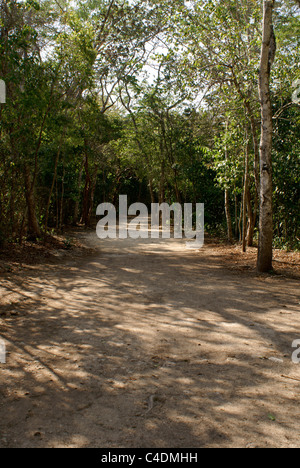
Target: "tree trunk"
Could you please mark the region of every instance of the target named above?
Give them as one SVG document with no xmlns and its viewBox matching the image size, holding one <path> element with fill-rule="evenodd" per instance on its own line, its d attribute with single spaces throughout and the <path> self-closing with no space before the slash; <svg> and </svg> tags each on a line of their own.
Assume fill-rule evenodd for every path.
<svg viewBox="0 0 300 468">
<path fill-rule="evenodd" d="M 91 221 L 93 213 L 94 201 L 94 199 L 96 187 L 98 175 L 98 166 L 96 165 L 94 169 L 90 193 L 89 208 L 87 222 L 89 227 L 91 225 Z"/>
<path fill-rule="evenodd" d="M 149 188 L 151 200 L 151 203 L 156 203 L 155 197 L 154 193 L 153 182 L 150 176 L 149 181 Z"/>
<path fill-rule="evenodd" d="M 245 170 L 244 181 L 243 202 L 243 224 L 242 245 L 242 249 L 245 254 L 246 251 L 247 241 L 247 199 L 249 192 L 249 152 L 248 141 L 246 142 L 245 153 Z"/>
<path fill-rule="evenodd" d="M 76 198 L 75 206 L 74 211 L 73 223 L 75 226 L 78 222 L 79 216 L 79 211 L 81 194 L 80 192 L 82 181 L 83 172 L 85 161 L 85 156 L 83 156 L 83 158 L 81 166 L 79 173 L 77 186 L 78 188 L 78 194 Z"/>
<path fill-rule="evenodd" d="M 24 170 L 25 184 L 25 194 L 28 211 L 27 210 L 28 216 L 28 237 L 35 241 L 39 237 L 41 237 L 41 230 L 37 219 L 36 210 L 36 205 L 35 201 L 34 188 L 31 178 L 30 173 L 30 169 L 26 163 Z"/>
<path fill-rule="evenodd" d="M 62 161 L 63 165 L 63 171 L 61 185 L 61 192 L 60 209 L 60 213 L 59 230 L 61 232 L 63 232 L 64 213 L 64 193 L 65 175 L 65 170 L 64 157 Z"/>
<path fill-rule="evenodd" d="M 272 136 L 273 132 L 272 117 L 272 111 L 270 95 L 270 77 L 272 64 L 275 56 L 276 44 L 272 20 L 273 10 L 275 1 L 264 0 L 263 23 L 263 37 L 260 66 L 259 79 L 259 92 L 260 96 L 262 121 L 261 128 L 260 155 L 260 209 L 259 232 L 259 244 L 257 264 L 257 268 L 258 272 L 267 272 L 272 270 L 272 247 L 273 235 L 272 202 Z"/>
<path fill-rule="evenodd" d="M 181 204 L 181 196 L 178 186 L 177 178 L 178 180 L 177 174 L 177 170 L 174 170 L 175 187 L 176 202 Z"/>
<path fill-rule="evenodd" d="M 85 165 L 84 163 L 85 171 L 85 185 L 83 195 L 83 199 L 82 214 L 81 223 L 84 223 L 86 227 L 87 225 L 88 227 L 88 221 L 89 203 L 89 199 L 91 184 L 91 180 L 89 172 L 89 165 L 88 154 L 86 150 L 85 155 Z"/>
<path fill-rule="evenodd" d="M 236 192 L 235 195 L 235 217 L 234 230 L 234 234 L 235 238 L 241 240 L 241 236 L 240 223 L 238 215 L 238 200 Z"/>
<path fill-rule="evenodd" d="M 231 243 L 233 243 L 233 239 L 232 222 L 230 210 L 230 201 L 229 192 L 226 188 L 225 193 L 225 209 L 227 224 L 227 231 L 228 241 Z"/>
<path fill-rule="evenodd" d="M 159 201 L 160 203 L 164 203 L 165 201 L 165 165 L 164 161 L 162 161 L 161 166 L 161 173 L 160 184 L 159 197 Z"/>
<path fill-rule="evenodd" d="M 225 210 L 227 225 L 227 233 L 228 241 L 233 244 L 233 239 L 232 220 L 230 210 L 230 197 L 228 188 L 226 188 L 225 191 Z M 225 159 L 227 163 L 228 157 L 228 153 L 227 144 L 225 147 Z M 228 125 L 228 120 L 226 123 L 226 135 L 227 137 Z"/>
<path fill-rule="evenodd" d="M 246 200 L 248 215 L 248 222 L 247 239 L 247 243 L 248 247 L 252 247 L 253 245 L 254 236 L 255 222 L 256 218 L 253 212 L 251 201 L 251 194 L 250 189 L 248 184 L 248 187 Z"/>
<path fill-rule="evenodd" d="M 236 88 L 240 96 L 243 101 L 245 110 L 249 118 L 254 150 L 254 174 L 256 190 L 255 199 L 255 204 L 259 205 L 258 204 L 259 192 L 259 161 L 260 157 L 259 152 L 258 125 L 256 121 L 255 112 L 248 98 L 242 90 L 240 85 L 234 73 L 233 75 L 233 80 Z"/>
<path fill-rule="evenodd" d="M 65 134 L 65 129 L 61 137 L 59 147 L 56 155 L 54 171 L 52 183 L 49 193 L 49 195 L 46 208 L 45 218 L 44 229 L 46 235 L 47 233 L 48 226 L 49 212 L 50 206 L 54 188 L 57 176 L 57 171 L 59 159 L 63 142 L 63 141 Z"/>
<path fill-rule="evenodd" d="M 243 220 L 242 225 L 242 250 L 245 254 L 247 245 L 246 241 L 247 229 L 247 220 L 246 203 L 247 183 L 245 180 L 245 183 L 243 195 L 243 199 L 242 206 L 243 206 L 242 211 L 243 215 L 242 216 Z"/>
</svg>

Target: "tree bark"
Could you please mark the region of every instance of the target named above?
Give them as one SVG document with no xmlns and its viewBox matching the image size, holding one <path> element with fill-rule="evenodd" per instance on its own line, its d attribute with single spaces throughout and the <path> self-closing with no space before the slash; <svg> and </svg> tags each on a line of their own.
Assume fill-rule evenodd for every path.
<svg viewBox="0 0 300 468">
<path fill-rule="evenodd" d="M 79 173 L 77 185 L 78 189 L 78 193 L 76 198 L 74 211 L 73 224 L 75 225 L 78 223 L 79 215 L 80 202 L 81 194 L 80 190 L 81 190 L 82 179 L 84 166 L 85 164 L 85 156 L 84 154 L 82 161 L 82 162 Z"/>
<path fill-rule="evenodd" d="M 233 237 L 232 220 L 230 210 L 230 196 L 228 188 L 225 188 L 225 210 L 227 225 L 227 233 L 228 241 L 233 244 Z M 228 157 L 228 153 L 227 144 L 225 147 L 225 159 L 227 163 Z M 226 123 L 226 135 L 227 137 L 228 125 L 228 120 Z"/>
<path fill-rule="evenodd" d="M 252 207 L 251 198 L 251 194 L 249 184 L 248 184 L 246 200 L 248 216 L 248 220 L 247 239 L 247 246 L 249 247 L 253 247 L 254 233 L 256 218 L 253 211 Z"/>
<path fill-rule="evenodd" d="M 28 211 L 27 210 L 28 216 L 28 237 L 34 240 L 41 236 L 41 230 L 37 219 L 36 212 L 36 207 L 34 189 L 30 174 L 30 169 L 26 163 L 24 170 L 25 184 L 25 195 Z"/>
<path fill-rule="evenodd" d="M 258 205 L 259 191 L 259 158 L 260 160 L 259 145 L 258 130 L 259 130 L 255 115 L 255 111 L 252 106 L 249 99 L 242 90 L 237 78 L 233 71 L 233 81 L 238 92 L 240 96 L 243 101 L 245 110 L 249 118 L 252 137 L 253 142 L 254 156 L 254 176 L 256 189 L 255 198 L 255 204 Z"/>
<path fill-rule="evenodd" d="M 225 209 L 227 224 L 227 231 L 228 241 L 231 243 L 233 243 L 233 237 L 232 222 L 230 210 L 230 200 L 229 193 L 228 189 L 225 189 Z"/>
<path fill-rule="evenodd" d="M 88 222 L 89 202 L 89 198 L 91 186 L 91 180 L 89 170 L 89 162 L 87 148 L 87 144 L 85 141 L 85 162 L 84 166 L 85 170 L 85 185 L 83 194 L 83 198 L 82 215 L 81 222 L 85 224 L 86 228 L 88 226 Z"/>
<path fill-rule="evenodd" d="M 246 144 L 245 165 L 244 185 L 243 198 L 243 223 L 242 244 L 242 249 L 245 254 L 246 251 L 247 242 L 246 244 L 247 231 L 247 198 L 249 190 L 249 154 L 248 141 Z"/>
<path fill-rule="evenodd" d="M 61 137 L 59 147 L 56 155 L 54 171 L 51 188 L 50 187 L 49 195 L 46 208 L 45 219 L 44 228 L 45 234 L 47 234 L 48 224 L 50 206 L 54 188 L 57 176 L 57 171 L 59 159 L 63 142 L 65 134 L 65 130 L 64 130 Z"/>
<path fill-rule="evenodd" d="M 161 167 L 161 173 L 160 182 L 159 197 L 159 201 L 160 203 L 164 203 L 165 201 L 165 162 L 162 158 Z M 161 153 L 163 159 L 163 155 L 161 151 Z"/>
<path fill-rule="evenodd" d="M 94 169 L 94 171 L 91 186 L 90 194 L 89 207 L 87 221 L 88 226 L 90 226 L 93 213 L 94 201 L 94 199 L 96 187 L 98 175 L 98 166 L 96 165 Z"/>
<path fill-rule="evenodd" d="M 151 203 L 156 203 L 154 192 L 153 183 L 153 181 L 151 177 L 149 177 L 149 185 L 148 183 L 151 200 Z"/>
<path fill-rule="evenodd" d="M 261 108 L 261 116 L 262 120 L 261 125 L 260 158 L 260 209 L 259 232 L 259 243 L 257 265 L 258 272 L 267 272 L 272 270 L 272 261 L 273 223 L 272 196 L 273 192 L 272 187 L 272 136 L 273 132 L 271 100 L 270 95 L 270 81 L 271 69 L 275 54 L 275 39 L 272 18 L 275 1 L 264 0 L 263 21 L 263 37 L 261 55 L 259 78 L 259 89 Z"/>
<path fill-rule="evenodd" d="M 60 210 L 60 219 L 59 228 L 60 232 L 63 232 L 64 216 L 64 194 L 65 188 L 64 190 L 65 179 L 65 175 L 66 169 L 65 171 L 64 160 L 63 162 L 63 171 L 61 185 L 61 191 Z"/>
</svg>

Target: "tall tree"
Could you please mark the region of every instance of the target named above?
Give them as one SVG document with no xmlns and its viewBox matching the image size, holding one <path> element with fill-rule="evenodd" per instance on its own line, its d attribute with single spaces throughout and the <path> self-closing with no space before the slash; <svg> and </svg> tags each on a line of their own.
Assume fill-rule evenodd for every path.
<svg viewBox="0 0 300 468">
<path fill-rule="evenodd" d="M 263 35 L 259 75 L 259 89 L 261 108 L 261 130 L 260 153 L 260 211 L 259 234 L 259 244 L 257 266 L 258 272 L 267 272 L 272 270 L 272 254 L 273 232 L 273 218 L 272 199 L 273 195 L 272 180 L 272 138 L 273 134 L 272 111 L 270 91 L 270 83 L 271 69 L 275 58 L 276 50 L 276 41 L 273 24 L 273 11 L 276 0 L 264 0 L 263 17 Z"/>
</svg>

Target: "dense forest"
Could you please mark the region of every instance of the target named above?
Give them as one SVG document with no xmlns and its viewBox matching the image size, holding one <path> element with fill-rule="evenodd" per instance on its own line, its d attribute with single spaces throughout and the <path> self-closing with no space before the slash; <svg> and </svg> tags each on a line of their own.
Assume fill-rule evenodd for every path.
<svg viewBox="0 0 300 468">
<path fill-rule="evenodd" d="M 64 230 L 65 226 L 79 223 L 89 226 L 94 222 L 97 204 L 104 202 L 116 203 L 119 194 L 127 194 L 131 202 L 204 203 L 207 233 L 227 237 L 230 242 L 241 242 L 243 250 L 258 243 L 261 194 L 261 171 L 269 172 L 272 183 L 272 225 L 273 247 L 300 249 L 300 113 L 297 85 L 300 75 L 300 56 L 299 3 L 291 0 L 268 2 L 272 7 L 273 54 L 269 80 L 272 111 L 272 167 L 261 167 L 261 102 L 258 83 L 262 64 L 263 4 L 254 0 L 195 0 L 187 2 L 183 0 L 49 0 L 33 1 L 1 0 L 0 77 L 6 88 L 6 103 L 0 104 L 0 243 L 3 249 L 27 239 L 35 240 Z"/>
<path fill-rule="evenodd" d="M 199 465 L 201 448 L 299 448 L 300 305 L 300 0 L 0 0 L 0 448 L 98 448 L 100 463 L 195 463 Z"/>
</svg>

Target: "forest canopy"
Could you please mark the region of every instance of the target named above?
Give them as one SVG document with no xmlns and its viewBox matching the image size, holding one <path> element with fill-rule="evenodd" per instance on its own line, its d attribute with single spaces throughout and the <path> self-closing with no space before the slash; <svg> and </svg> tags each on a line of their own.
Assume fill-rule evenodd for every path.
<svg viewBox="0 0 300 468">
<path fill-rule="evenodd" d="M 261 109 L 258 82 L 262 42 L 263 2 L 251 0 L 192 0 L 91 0 L 81 1 L 49 0 L 33 1 L 0 0 L 0 78 L 6 85 L 6 102 L 0 105 L 0 242 L 2 246 L 63 231 L 65 225 L 81 223 L 88 226 L 93 223 L 97 204 L 104 202 L 116 203 L 119 194 L 127 194 L 131 202 L 205 203 L 206 230 L 210 233 L 227 236 L 230 242 L 241 241 L 244 249 L 257 242 L 259 219 Z M 297 88 L 300 77 L 300 9 L 297 1 L 283 0 L 274 3 L 273 21 L 277 47 L 270 80 L 273 128 L 272 157 L 273 246 L 297 249 L 300 245 L 300 111 Z"/>
</svg>

